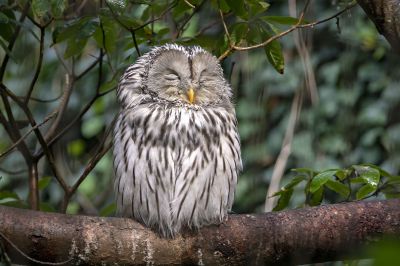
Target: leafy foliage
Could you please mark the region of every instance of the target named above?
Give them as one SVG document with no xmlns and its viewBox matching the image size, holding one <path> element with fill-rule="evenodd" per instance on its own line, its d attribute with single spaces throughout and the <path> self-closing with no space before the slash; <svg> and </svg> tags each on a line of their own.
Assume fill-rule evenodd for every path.
<svg viewBox="0 0 400 266">
<path fill-rule="evenodd" d="M 274 196 L 279 196 L 279 200 L 274 210 L 280 210 L 286 208 L 288 205 L 294 189 L 300 186 L 303 181 L 305 182 L 304 192 L 306 196 L 304 205 L 314 206 L 316 202 L 319 205 L 323 198 L 325 189 L 328 189 L 335 194 L 327 196 L 327 200 L 331 202 L 346 201 L 362 200 L 380 194 L 387 198 L 400 197 L 400 177 L 392 175 L 377 166 L 369 164 L 363 165 L 352 165 L 351 167 L 343 169 L 330 169 L 319 172 L 312 169 L 300 168 L 302 169 L 292 169 L 296 174 L 292 180 L 279 191 L 274 194 Z M 312 201 L 315 197 L 319 199 L 317 202 Z"/>
</svg>

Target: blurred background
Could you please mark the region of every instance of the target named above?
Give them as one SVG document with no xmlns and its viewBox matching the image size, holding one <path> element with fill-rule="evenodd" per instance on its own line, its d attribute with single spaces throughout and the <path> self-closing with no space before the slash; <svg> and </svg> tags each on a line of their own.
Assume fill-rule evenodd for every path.
<svg viewBox="0 0 400 266">
<path fill-rule="evenodd" d="M 57 1 L 57 5 L 34 0 L 23 23 L 18 23 L 25 1 L 0 1 L 0 62 L 9 57 L 2 82 L 15 96 L 25 96 L 37 72 L 38 77 L 34 84 L 27 106 L 38 124 L 61 105 L 66 106 L 49 148 L 60 176 L 68 186 L 76 185 L 77 190 L 69 196 L 66 204 L 64 190 L 57 181 L 46 157 L 42 156 L 38 162 L 40 209 L 48 211 L 60 211 L 63 200 L 68 214 L 114 215 L 113 190 L 113 159 L 110 151 L 105 153 L 112 135 L 108 133 L 118 109 L 115 94 L 115 87 L 124 69 L 152 46 L 170 42 L 201 45 L 219 57 L 229 47 L 219 13 L 221 9 L 232 39 L 239 46 L 255 44 L 290 27 L 298 21 L 286 17 L 299 17 L 306 1 L 143 1 Z M 278 190 L 295 176 L 292 168 L 309 168 L 318 171 L 334 168 L 345 168 L 355 164 L 371 163 L 397 176 L 400 165 L 400 57 L 391 52 L 390 47 L 358 5 L 322 24 L 289 33 L 269 47 L 230 53 L 222 63 L 227 78 L 232 83 L 241 139 L 244 170 L 239 180 L 233 211 L 237 213 L 263 212 L 270 180 L 274 174 Z M 5 153 L 13 144 L 3 125 L 0 129 L 0 204 L 22 207 L 28 207 L 28 166 L 17 148 Z M 307 10 L 304 23 L 325 19 L 346 8 L 352 1 L 312 1 Z M 24 110 L 10 98 L 11 109 L 22 136 L 31 129 Z M 305 205 L 304 184 L 298 184 L 287 207 L 294 208 Z M 40 154 L 42 148 L 33 132 L 23 139 L 31 153 Z M 7 47 L 18 24 L 22 28 L 11 52 Z M 327 191 L 321 202 L 337 202 L 339 198 Z M 39 128 L 44 135 L 51 130 L 53 119 Z M 251 9 L 244 15 L 237 4 L 243 2 Z M 7 111 L 3 101 L 0 106 L 3 115 Z M 43 57 L 40 52 L 41 39 L 43 44 Z M 36 69 L 42 57 L 40 72 Z"/>
</svg>

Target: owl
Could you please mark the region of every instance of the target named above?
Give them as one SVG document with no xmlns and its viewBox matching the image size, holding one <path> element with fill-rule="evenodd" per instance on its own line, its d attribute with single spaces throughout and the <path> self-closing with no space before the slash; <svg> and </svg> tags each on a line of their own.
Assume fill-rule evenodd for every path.
<svg viewBox="0 0 400 266">
<path fill-rule="evenodd" d="M 117 97 L 121 108 L 115 125 L 113 153 L 114 157 L 115 183 L 114 187 L 117 200 L 117 212 L 120 216 L 131 217 L 158 232 L 165 237 L 173 237 L 186 228 L 195 229 L 211 224 L 217 224 L 223 222 L 232 206 L 238 175 L 242 168 L 240 145 L 235 112 L 232 102 L 232 90 L 225 78 L 217 58 L 199 46 L 187 47 L 174 44 L 167 44 L 152 49 L 137 60 L 135 64 L 128 67 L 120 80 L 117 90 Z"/>
</svg>

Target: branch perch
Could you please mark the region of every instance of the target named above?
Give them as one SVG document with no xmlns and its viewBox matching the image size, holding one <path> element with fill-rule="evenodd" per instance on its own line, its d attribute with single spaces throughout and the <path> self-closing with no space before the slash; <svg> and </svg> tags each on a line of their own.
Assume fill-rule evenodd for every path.
<svg viewBox="0 0 400 266">
<path fill-rule="evenodd" d="M 28 256 L 37 260 L 56 263 L 66 261 L 70 264 L 105 264 L 118 263 L 126 265 L 150 263 L 151 264 L 189 264 L 236 265 L 295 264 L 312 263 L 349 258 L 358 258 L 362 256 L 356 251 L 361 247 L 377 241 L 386 235 L 400 236 L 400 199 L 393 200 L 344 203 L 273 213 L 242 215 L 230 215 L 229 220 L 222 225 L 205 227 L 198 232 L 190 232 L 171 240 L 159 238 L 155 233 L 130 219 L 64 215 L 65 214 L 47 213 L 0 206 L 0 238 L 13 262 L 22 264 L 30 262 L 12 247 L 16 246 Z M 6 241 L 4 237 L 12 241 L 13 245 Z"/>
</svg>

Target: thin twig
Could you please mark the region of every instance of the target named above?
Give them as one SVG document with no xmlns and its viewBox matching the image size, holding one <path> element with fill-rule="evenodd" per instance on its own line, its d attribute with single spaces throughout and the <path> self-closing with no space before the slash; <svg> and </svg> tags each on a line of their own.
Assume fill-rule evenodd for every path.
<svg viewBox="0 0 400 266">
<path fill-rule="evenodd" d="M 28 178 L 29 184 L 29 205 L 32 210 L 39 210 L 39 197 L 38 178 L 38 174 L 37 161 L 35 160 L 36 161 L 32 161 L 28 168 L 29 168 L 29 180 Z"/>
<path fill-rule="evenodd" d="M 73 76 L 66 74 L 65 84 L 66 84 L 63 95 L 60 102 L 58 110 L 56 119 L 54 121 L 44 137 L 46 141 L 46 143 L 54 136 L 59 125 L 67 108 L 70 97 L 71 96 L 75 81 Z"/>
<path fill-rule="evenodd" d="M 187 4 L 193 8 L 193 12 L 188 16 L 177 31 L 175 37 L 175 39 L 179 37 L 183 32 L 185 27 L 196 13 L 198 13 L 201 8 L 206 1 L 204 0 L 199 5 L 195 6 L 194 6 L 189 3 L 185 1 Z"/>
<path fill-rule="evenodd" d="M 188 1 L 189 0 L 184 0 L 184 1 L 188 6 L 192 8 L 196 8 L 196 6 L 195 6 Z"/>
<path fill-rule="evenodd" d="M 56 110 L 46 117 L 42 122 L 38 124 L 34 127 L 32 127 L 20 138 L 16 141 L 5 151 L 0 154 L 0 158 L 7 155 L 9 153 L 16 147 L 34 130 L 40 127 L 46 123 L 51 119 L 57 114 L 57 110 Z"/>
<path fill-rule="evenodd" d="M 60 184 L 64 190 L 68 189 L 68 185 L 66 184 L 64 180 L 61 176 L 55 164 L 53 156 L 40 130 L 36 126 L 37 124 L 30 110 L 27 105 L 25 105 L 19 100 L 17 96 L 7 89 L 4 84 L 0 84 L 0 95 L 4 98 L 3 94 L 5 93 L 15 101 L 23 111 L 28 119 L 39 142 L 44 153 L 48 159 L 50 167 L 56 179 Z M 28 149 L 28 158 L 27 162 L 28 164 L 32 161 L 32 157 Z M 16 141 L 21 138 L 18 129 L 16 133 L 18 138 L 14 141 Z M 37 160 L 42 156 L 33 155 L 34 159 Z M 22 141 L 21 144 L 25 144 Z M 15 124 L 15 120 L 13 123 Z"/>
<path fill-rule="evenodd" d="M 30 1 L 27 1 L 23 9 L 20 17 L 19 22 L 16 27 L 14 33 L 11 38 L 10 37 L 8 48 L 7 46 L 8 51 L 12 51 L 13 47 L 21 29 L 23 22 L 25 19 L 27 14 L 28 14 L 30 6 Z M 0 82 L 2 82 L 8 62 L 9 58 L 9 54 L 7 53 L 6 53 L 2 62 L 0 69 Z"/>
<path fill-rule="evenodd" d="M 97 58 L 96 60 L 91 63 L 88 67 L 79 74 L 76 76 L 75 81 L 79 80 L 80 79 L 84 76 L 97 65 L 100 59 L 101 58 Z"/>
<path fill-rule="evenodd" d="M 303 36 L 304 36 L 303 31 L 299 30 L 295 32 L 294 31 L 293 36 L 296 48 L 302 63 L 305 77 L 305 87 L 309 92 L 311 101 L 313 105 L 317 104 L 319 100 L 317 87 L 314 73 L 310 59 L 309 49 L 311 49 L 307 44 Z M 289 0 L 289 12 L 290 16 L 295 17 L 297 16 L 296 11 L 296 4 L 297 0 Z M 313 32 L 309 32 L 310 35 Z"/>
<path fill-rule="evenodd" d="M 292 102 L 291 112 L 289 118 L 288 125 L 286 129 L 285 136 L 283 141 L 281 150 L 276 161 L 273 171 L 265 202 L 265 207 L 264 211 L 268 212 L 272 211 L 276 201 L 276 197 L 271 197 L 275 192 L 279 190 L 279 185 L 282 177 L 289 157 L 291 152 L 291 148 L 294 134 L 295 127 L 301 111 L 302 101 L 302 97 L 301 90 L 298 90 Z"/>
<path fill-rule="evenodd" d="M 40 38 L 39 57 L 38 62 L 33 79 L 32 80 L 27 93 L 25 97 L 24 104 L 26 105 L 28 104 L 35 85 L 38 79 L 42 64 L 43 60 L 44 41 L 45 35 L 45 28 L 40 27 Z"/>
<path fill-rule="evenodd" d="M 90 173 L 100 160 L 108 151 L 111 147 L 113 142 L 109 142 L 106 146 L 105 144 L 107 140 L 108 135 L 112 132 L 116 119 L 116 117 L 114 117 L 113 121 L 104 134 L 93 157 L 90 160 L 80 176 L 73 186 L 64 194 L 64 198 L 62 203 L 61 212 L 65 212 L 71 197 L 76 191 L 81 183 L 83 182 L 89 173 Z"/>
<path fill-rule="evenodd" d="M 6 87 L 2 84 L 0 84 L 0 95 L 3 101 L 4 107 L 6 111 L 8 119 L 8 122 L 6 119 L 3 115 L 1 111 L 0 112 L 0 121 L 3 125 L 7 132 L 11 140 L 14 142 L 21 138 L 20 132 L 17 127 L 17 125 L 12 112 L 10 104 L 7 97 L 8 91 Z M 28 163 L 32 160 L 32 156 L 28 148 L 25 143 L 26 142 L 22 142 L 17 145 L 17 146 L 21 153 L 24 158 L 25 162 Z"/>
<path fill-rule="evenodd" d="M 52 99 L 42 99 L 31 96 L 29 99 L 29 101 L 33 101 L 43 103 L 49 103 L 54 102 L 58 100 L 62 97 L 62 94 L 60 94 L 60 95 Z M 25 99 L 25 97 L 18 96 L 20 97 L 18 97 L 21 101 L 21 99 Z"/>
<path fill-rule="evenodd" d="M 69 259 L 65 261 L 59 262 L 48 262 L 37 260 L 29 256 L 20 249 L 19 249 L 17 245 L 16 245 L 7 237 L 1 232 L 0 233 L 0 237 L 7 241 L 15 250 L 19 252 L 22 256 L 30 261 L 40 265 L 62 265 L 66 264 L 72 260 L 72 258 Z"/>
</svg>

